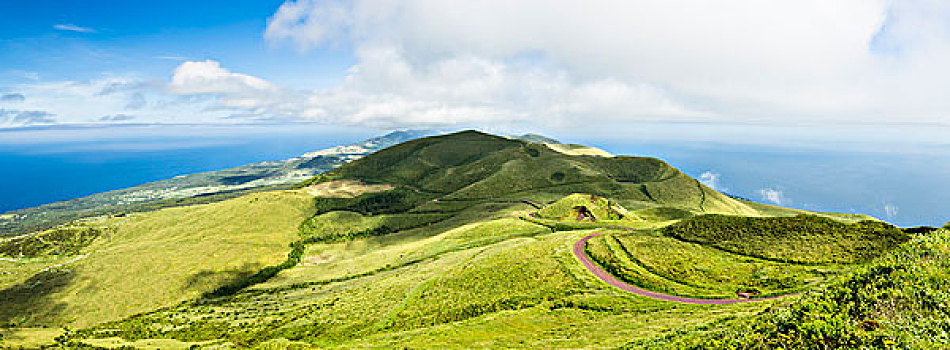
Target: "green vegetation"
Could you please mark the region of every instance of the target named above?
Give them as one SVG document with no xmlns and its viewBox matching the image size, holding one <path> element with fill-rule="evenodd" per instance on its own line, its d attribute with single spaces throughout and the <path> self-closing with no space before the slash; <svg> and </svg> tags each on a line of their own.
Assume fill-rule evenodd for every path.
<svg viewBox="0 0 950 350">
<path fill-rule="evenodd" d="M 16 258 L 29 257 L 35 257 L 43 255 L 76 255 L 82 249 L 102 234 L 102 230 L 94 227 L 82 226 L 65 226 L 29 235 L 20 236 L 0 241 L 0 256 L 4 256 Z"/>
<path fill-rule="evenodd" d="M 621 231 L 596 237 L 588 241 L 586 248 L 588 255 L 606 270 L 628 283 L 652 290 L 680 296 L 707 298 L 735 298 L 738 292 L 749 293 L 761 296 L 785 294 L 824 282 L 847 268 L 831 266 L 822 268 L 782 263 L 728 253 L 714 248 L 661 236 L 651 230 Z"/>
<path fill-rule="evenodd" d="M 538 211 L 538 215 L 542 218 L 563 221 L 579 221 L 588 220 L 596 222 L 625 220 L 636 220 L 629 211 L 605 198 L 599 197 L 594 195 L 580 194 L 572 194 L 544 207 Z M 587 215 L 592 216 L 587 219 Z"/>
<path fill-rule="evenodd" d="M 544 145 L 469 131 L 407 142 L 359 159 L 288 190 L 257 193 L 224 201 L 86 221 L 81 224 L 100 233 L 71 249 L 33 249 L 41 254 L 22 259 L 0 259 L 0 319 L 5 327 L 74 326 L 57 339 L 59 347 L 254 348 L 496 348 L 715 347 L 722 337 L 740 347 L 842 345 L 829 340 L 870 318 L 892 335 L 861 340 L 873 345 L 888 340 L 922 345 L 941 325 L 946 249 L 930 244 L 931 252 L 905 258 L 892 272 L 860 265 L 885 250 L 893 249 L 913 235 L 879 222 L 858 222 L 864 217 L 834 214 L 795 217 L 803 211 L 747 203 L 722 195 L 655 158 L 564 154 Z M 735 298 L 737 292 L 765 295 L 848 287 L 851 294 L 860 284 L 841 284 L 845 277 L 871 285 L 890 286 L 867 315 L 827 318 L 837 306 L 849 315 L 859 302 L 845 294 L 812 295 L 730 305 L 689 305 L 646 298 L 609 286 L 578 263 L 571 246 L 595 230 L 610 231 L 588 241 L 586 253 L 611 273 L 629 283 L 669 294 L 709 298 Z M 919 337 L 899 338 L 903 328 L 885 323 L 902 302 L 920 303 L 901 324 L 932 322 Z M 768 318 L 799 321 L 800 343 L 774 341 L 792 327 L 782 321 L 758 321 Z M 912 261 L 930 257 L 940 260 L 924 264 L 920 281 L 909 275 Z M 334 191 L 329 180 L 355 186 L 374 185 L 374 191 Z M 25 327 L 4 331 L 4 338 L 31 332 Z M 577 221 L 582 205 L 591 218 Z M 711 213 L 782 218 L 744 218 Z M 889 277 L 887 281 L 872 281 L 875 274 Z M 919 286 L 929 295 L 911 294 Z"/>
<path fill-rule="evenodd" d="M 1 261 L 4 272 L 13 272 L 14 279 L 2 274 L 4 284 L 0 292 L 4 307 L 0 308 L 0 325 L 21 327 L 58 326 L 83 327 L 110 320 L 115 320 L 198 297 L 228 283 L 251 276 L 264 266 L 276 265 L 285 260 L 289 243 L 299 240 L 298 224 L 312 213 L 311 196 L 299 192 L 279 191 L 252 195 L 217 203 L 169 209 L 85 223 L 109 233 L 98 238 L 71 257 L 52 256 L 14 261 Z"/>
<path fill-rule="evenodd" d="M 447 218 L 446 214 L 396 214 L 368 216 L 355 212 L 347 211 L 332 211 L 309 218 L 301 226 L 301 234 L 307 243 L 321 243 L 351 240 L 359 237 L 384 235 L 404 230 L 427 226 Z"/>
<path fill-rule="evenodd" d="M 662 231 L 666 234 L 687 241 L 708 245 L 735 253 L 778 261 L 802 263 L 850 263 L 863 262 L 899 245 L 910 238 L 905 232 L 889 224 L 878 221 L 863 221 L 853 224 L 849 224 L 823 217 L 811 215 L 801 215 L 793 217 L 742 217 L 719 215 L 703 215 L 682 221 L 667 227 Z"/>
<path fill-rule="evenodd" d="M 649 347 L 660 349 L 759 348 L 803 349 L 828 348 L 913 348 L 922 349 L 947 348 L 950 344 L 948 317 L 950 313 L 947 292 L 950 288 L 950 280 L 947 275 L 950 270 L 950 232 L 943 230 L 930 235 L 919 236 L 895 251 L 887 254 L 855 272 L 840 282 L 807 294 L 787 307 L 774 309 L 754 317 L 736 319 L 711 327 L 701 327 L 653 341 L 636 342 L 629 345 L 636 348 Z"/>
</svg>

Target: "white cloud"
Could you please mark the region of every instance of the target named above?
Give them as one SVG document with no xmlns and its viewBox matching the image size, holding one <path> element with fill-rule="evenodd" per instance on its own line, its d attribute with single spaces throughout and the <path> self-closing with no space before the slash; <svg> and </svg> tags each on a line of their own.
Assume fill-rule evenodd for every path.
<svg viewBox="0 0 950 350">
<path fill-rule="evenodd" d="M 346 30 L 352 23 L 352 10 L 347 3 L 339 1 L 288 1 L 281 5 L 276 14 L 269 19 L 265 33 L 265 38 L 272 40 L 291 40 L 302 50 L 308 50 L 329 41 L 333 41 L 347 35 Z"/>
<path fill-rule="evenodd" d="M 35 81 L 39 80 L 40 79 L 39 72 L 20 70 L 11 70 L 10 74 L 19 78 Z"/>
<path fill-rule="evenodd" d="M 134 76 L 106 76 L 86 81 L 66 81 L 34 82 L 14 86 L 17 92 L 28 97 L 16 104 L 17 109 L 44 111 L 56 116 L 55 123 L 63 124 L 102 123 L 101 116 L 127 114 L 131 110 L 135 110 L 136 121 L 149 123 L 213 123 L 228 113 L 207 110 L 213 101 L 170 94 L 165 90 L 166 82 Z M 6 127 L 14 127 L 8 119 Z"/>
<path fill-rule="evenodd" d="M 249 92 L 277 90 L 274 85 L 262 79 L 244 74 L 233 73 L 221 67 L 219 62 L 210 60 L 204 61 L 188 61 L 183 63 L 176 68 L 168 88 L 172 93 L 181 94 L 244 94 Z"/>
<path fill-rule="evenodd" d="M 886 216 L 888 220 L 892 220 L 896 218 L 898 214 L 900 208 L 896 205 L 891 203 L 885 203 L 883 207 Z"/>
<path fill-rule="evenodd" d="M 721 178 L 721 174 L 711 171 L 704 171 L 699 177 L 699 181 L 710 188 L 717 191 L 727 191 L 728 189 L 722 186 L 720 182 Z"/>
<path fill-rule="evenodd" d="M 771 188 L 764 188 L 759 190 L 759 193 L 762 199 L 777 205 L 786 205 L 791 203 L 782 190 Z"/>
<path fill-rule="evenodd" d="M 72 24 L 57 24 L 52 27 L 58 30 L 75 32 L 82 33 L 93 33 L 97 31 L 92 28 L 87 27 L 83 27 Z"/>
<path fill-rule="evenodd" d="M 259 120 L 310 120 L 324 123 L 394 127 L 465 127 L 575 129 L 586 128 L 628 133 L 643 121 L 697 121 L 705 123 L 763 122 L 767 125 L 818 123 L 949 123 L 950 103 L 943 92 L 950 89 L 950 4 L 936 1 L 916 0 L 771 1 L 735 0 L 711 2 L 696 0 L 648 1 L 502 1 L 454 2 L 411 0 L 397 2 L 300 0 L 285 2 L 269 19 L 263 38 L 273 45 L 289 44 L 303 51 L 333 46 L 353 53 L 356 61 L 343 82 L 331 88 L 308 91 L 289 89 L 256 76 L 254 71 L 232 71 L 226 62 L 185 60 L 172 72 L 170 81 L 112 76 L 85 82 L 38 82 L 12 87 L 30 97 L 22 108 L 51 111 L 59 122 L 98 122 L 101 116 L 134 112 L 138 122 L 238 123 Z"/>
<path fill-rule="evenodd" d="M 950 68 L 941 62 L 950 61 L 950 6 L 936 1 L 891 2 L 882 0 L 817 1 L 628 1 L 516 1 L 447 2 L 422 0 L 385 3 L 374 1 L 288 1 L 270 18 L 265 38 L 276 43 L 287 41 L 304 50 L 341 42 L 353 47 L 359 60 L 350 79 L 365 81 L 364 88 L 351 93 L 370 94 L 368 101 L 398 99 L 400 108 L 371 107 L 396 119 L 440 110 L 423 106 L 443 106 L 447 111 L 476 108 L 529 118 L 586 117 L 597 121 L 659 119 L 693 119 L 788 122 L 803 121 L 842 122 L 947 122 L 950 101 L 939 93 L 950 88 Z M 465 95 L 483 83 L 523 81 L 529 74 L 542 95 L 551 84 L 570 84 L 548 99 L 534 100 L 528 110 L 522 100 L 526 91 L 516 89 L 497 91 L 490 95 Z M 427 91 L 459 87 L 457 99 L 443 101 L 444 94 L 418 99 Z M 480 62 L 496 69 L 481 71 L 470 65 L 454 66 L 459 63 Z M 459 75 L 475 85 L 457 86 Z M 436 86 L 439 72 L 445 80 Z M 339 90 L 353 89 L 352 83 Z"/>
</svg>

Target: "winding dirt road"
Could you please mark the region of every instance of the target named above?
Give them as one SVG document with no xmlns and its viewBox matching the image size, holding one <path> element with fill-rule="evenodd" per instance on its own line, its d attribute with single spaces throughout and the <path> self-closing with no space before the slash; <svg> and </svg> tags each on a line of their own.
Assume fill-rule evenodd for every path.
<svg viewBox="0 0 950 350">
<path fill-rule="evenodd" d="M 737 299 L 702 299 L 676 296 L 654 292 L 633 286 L 621 281 L 607 272 L 591 260 L 585 251 L 585 245 L 588 240 L 604 233 L 601 231 L 586 236 L 574 243 L 573 248 L 574 254 L 592 274 L 607 283 L 622 290 L 642 296 L 660 300 L 692 304 L 728 304 L 769 300 L 789 296 L 794 294 L 776 296 L 761 298 Z"/>
</svg>

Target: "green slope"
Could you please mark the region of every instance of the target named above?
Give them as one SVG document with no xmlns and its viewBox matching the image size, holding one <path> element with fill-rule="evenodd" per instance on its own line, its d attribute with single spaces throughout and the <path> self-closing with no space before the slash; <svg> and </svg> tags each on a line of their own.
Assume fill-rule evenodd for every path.
<svg viewBox="0 0 950 350">
<path fill-rule="evenodd" d="M 535 211 L 552 221 L 576 218 L 573 208 L 583 203 L 600 222 L 636 223 L 618 226 L 658 228 L 697 215 L 793 216 L 801 212 L 741 202 L 714 191 L 658 159 L 639 157 L 610 157 L 564 154 L 540 144 L 470 131 L 406 142 L 356 160 L 300 185 L 300 190 L 267 192 L 212 204 L 169 209 L 84 224 L 107 232 L 77 250 L 37 249 L 50 254 L 27 261 L 0 261 L 21 270 L 4 286 L 6 295 L 21 295 L 44 267 L 63 263 L 71 275 L 49 283 L 58 286 L 32 304 L 36 309 L 18 309 L 6 318 L 20 325 L 82 326 L 59 339 L 63 345 L 121 346 L 174 348 L 203 347 L 413 347 L 432 348 L 511 347 L 556 348 L 615 347 L 634 341 L 658 341 L 677 331 L 713 325 L 759 313 L 788 300 L 729 305 L 688 305 L 654 300 L 617 290 L 595 277 L 572 255 L 572 244 L 593 230 L 554 229 L 520 219 Z M 760 259 L 709 244 L 688 243 L 650 230 L 619 230 L 589 242 L 588 253 L 619 276 L 641 286 L 681 295 L 724 298 L 739 289 L 757 288 L 762 294 L 814 288 L 856 267 L 849 265 L 806 266 Z M 393 185 L 351 197 L 312 197 L 308 185 L 334 181 Z M 227 293 L 206 294 L 230 282 Z"/>
<path fill-rule="evenodd" d="M 839 348 L 860 349 L 902 348 L 913 349 L 946 349 L 950 341 L 947 331 L 950 312 L 946 296 L 950 286 L 950 231 L 940 230 L 933 233 L 916 237 L 896 250 L 885 254 L 842 280 L 823 289 L 808 293 L 799 300 L 783 308 L 777 308 L 752 317 L 743 317 L 719 323 L 711 327 L 697 327 L 654 340 L 633 342 L 627 345 L 631 348 L 680 349 L 741 349 L 764 348 L 787 349 L 830 349 Z"/>
<path fill-rule="evenodd" d="M 200 296 L 218 286 L 284 260 L 290 243 L 298 239 L 298 224 L 312 213 L 310 196 L 299 192 L 280 191 L 256 194 L 218 203 L 167 209 L 119 218 L 83 223 L 84 227 L 104 231 L 92 244 L 66 254 L 41 254 L 17 260 L 0 260 L 0 271 L 4 271 L 0 293 L 0 326 L 86 326 L 135 314 Z"/>
</svg>

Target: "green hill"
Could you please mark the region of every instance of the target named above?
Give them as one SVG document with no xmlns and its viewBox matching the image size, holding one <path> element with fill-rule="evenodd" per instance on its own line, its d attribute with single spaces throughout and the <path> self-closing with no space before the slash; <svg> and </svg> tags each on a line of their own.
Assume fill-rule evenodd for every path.
<svg viewBox="0 0 950 350">
<path fill-rule="evenodd" d="M 717 214 L 759 218 L 739 224 L 758 229 L 795 227 L 757 217 L 779 215 L 794 223 L 801 211 L 754 204 L 723 196 L 657 158 L 568 154 L 542 144 L 469 131 L 404 142 L 356 160 L 287 190 L 263 192 L 214 203 L 164 209 L 122 217 L 89 219 L 21 241 L 0 241 L 7 258 L 0 259 L 2 342 L 26 334 L 56 334 L 25 327 L 73 327 L 57 340 L 62 347 L 243 348 L 606 348 L 646 342 L 700 341 L 703 328 L 754 317 L 794 302 L 798 297 L 728 305 L 690 305 L 644 297 L 610 286 L 580 263 L 572 247 L 592 232 L 605 233 L 582 244 L 582 251 L 617 278 L 649 290 L 681 296 L 724 298 L 752 289 L 767 295 L 822 288 L 863 266 L 830 260 L 819 266 L 781 260 L 801 241 L 816 246 L 847 246 L 860 262 L 873 258 L 874 249 L 895 249 L 903 238 L 889 236 L 891 228 L 879 223 L 882 241 L 860 230 L 831 235 L 842 242 L 812 239 L 816 232 L 788 229 L 782 236 L 733 230 L 711 237 L 713 224 L 695 226 Z M 548 223 L 590 223 L 576 230 L 570 225 L 542 225 L 531 220 L 534 213 Z M 829 220 L 818 227 L 846 225 Z M 785 255 L 765 256 L 763 252 L 780 252 Z"/>
<path fill-rule="evenodd" d="M 630 209 L 647 208 L 661 206 L 680 208 L 695 213 L 724 213 L 740 215 L 758 215 L 757 211 L 742 203 L 712 190 L 662 161 L 654 158 L 621 156 L 617 157 L 604 157 L 566 154 L 552 150 L 544 145 L 471 131 L 409 141 L 373 154 L 329 172 L 320 180 L 345 179 L 356 179 L 373 183 L 384 183 L 407 188 L 430 198 L 455 201 L 494 200 L 502 199 L 521 200 L 526 199 L 549 202 L 574 193 L 587 193 L 609 198 Z"/>
</svg>

